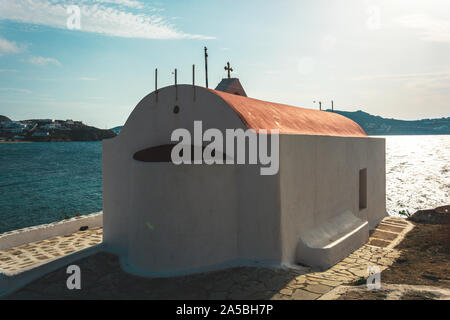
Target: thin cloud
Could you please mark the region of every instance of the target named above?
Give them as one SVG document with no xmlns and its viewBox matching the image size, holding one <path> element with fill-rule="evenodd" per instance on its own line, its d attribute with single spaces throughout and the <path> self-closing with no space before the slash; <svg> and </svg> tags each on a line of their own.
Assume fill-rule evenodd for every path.
<svg viewBox="0 0 450 320">
<path fill-rule="evenodd" d="M 185 33 L 178 30 L 163 17 L 153 14 L 134 13 L 135 9 L 140 2 L 132 0 L 102 1 L 83 1 L 79 4 L 80 12 L 81 27 L 80 31 L 127 38 L 164 39 L 213 39 L 214 37 L 202 35 Z M 5 19 L 25 23 L 49 26 L 63 29 L 67 29 L 67 19 L 71 16 L 66 11 L 69 5 L 73 5 L 73 2 L 66 0 L 37 0 L 33 1 L 21 0 L 9 1 L 11 0 L 0 0 L 0 19 Z M 118 4 L 122 6 L 111 6 L 111 3 Z M 146 11 L 156 11 L 151 8 Z"/>
<path fill-rule="evenodd" d="M 396 74 L 373 75 L 355 77 L 351 79 L 357 81 L 364 80 L 397 80 L 426 78 L 441 79 L 446 79 L 450 78 L 450 71 L 446 72 L 438 72 L 418 73 Z"/>
<path fill-rule="evenodd" d="M 35 57 L 30 57 L 28 60 L 28 62 L 34 65 L 41 66 L 45 66 L 51 64 L 58 66 L 61 66 L 61 64 L 57 59 L 38 56 L 33 56 Z"/>
<path fill-rule="evenodd" d="M 29 90 L 28 89 L 18 88 L 0 88 L 0 92 L 13 92 L 26 94 L 30 94 L 33 92 Z"/>
<path fill-rule="evenodd" d="M 78 80 L 83 81 L 94 81 L 98 80 L 96 78 L 86 77 L 79 77 Z"/>
<path fill-rule="evenodd" d="M 421 39 L 425 41 L 438 42 L 450 42 L 450 20 L 446 19 L 442 19 L 433 17 L 423 14 L 414 14 L 405 16 L 395 19 L 396 23 L 405 28 L 418 30 L 419 35 Z"/>
<path fill-rule="evenodd" d="M 141 9 L 144 7 L 143 4 L 138 1 L 132 0 L 95 0 L 95 2 L 102 3 L 112 4 L 117 5 L 124 6 L 132 8 Z"/>
<path fill-rule="evenodd" d="M 401 74 L 395 74 L 377 75 L 356 77 L 351 80 L 358 81 L 371 81 L 375 80 L 390 81 L 399 81 L 406 87 L 415 90 L 444 90 L 450 92 L 450 71 L 446 71 L 442 72 L 417 73 Z"/>
<path fill-rule="evenodd" d="M 0 37 L 0 56 L 7 54 L 16 54 L 21 52 L 24 51 L 25 47 L 24 45 L 20 45 L 13 41 L 10 41 L 6 39 Z"/>
</svg>

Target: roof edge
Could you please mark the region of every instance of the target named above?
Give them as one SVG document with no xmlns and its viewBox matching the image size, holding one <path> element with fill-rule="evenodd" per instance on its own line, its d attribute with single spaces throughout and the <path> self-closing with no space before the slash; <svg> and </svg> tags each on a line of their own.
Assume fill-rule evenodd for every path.
<svg viewBox="0 0 450 320">
<path fill-rule="evenodd" d="M 267 129 L 267 130 L 278 129 L 281 134 L 315 135 L 328 136 L 353 137 L 368 137 L 365 131 L 354 121 L 344 116 L 334 113 L 293 106 L 260 100 L 253 98 L 245 97 L 205 88 L 222 99 L 234 110 L 247 128 L 257 131 Z"/>
</svg>

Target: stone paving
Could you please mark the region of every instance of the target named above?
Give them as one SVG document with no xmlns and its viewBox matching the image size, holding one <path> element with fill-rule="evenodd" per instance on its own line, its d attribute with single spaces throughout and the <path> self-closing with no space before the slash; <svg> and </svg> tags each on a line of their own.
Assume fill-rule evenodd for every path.
<svg viewBox="0 0 450 320">
<path fill-rule="evenodd" d="M 368 268 L 375 265 L 382 271 L 389 267 L 400 255 L 400 251 L 394 248 L 413 226 L 410 222 L 399 218 L 389 217 L 383 220 L 372 234 L 368 243 L 334 266 L 324 271 L 313 270 L 309 267 L 297 266 L 276 269 L 243 267 L 173 278 L 142 278 L 125 273 L 121 268 L 118 257 L 108 253 L 99 253 L 76 262 L 82 270 L 82 290 L 68 290 L 66 286 L 67 275 L 65 267 L 53 272 L 29 284 L 22 289 L 10 295 L 5 299 L 31 299 L 35 298 L 64 299 L 230 299 L 238 300 L 245 299 L 311 300 L 319 298 L 338 286 L 359 281 L 364 282 L 369 275 Z M 101 229 L 96 229 L 95 242 L 101 241 Z M 88 235 L 76 234 L 72 239 L 79 239 Z M 77 250 L 77 248 L 66 246 L 65 250 Z"/>
<path fill-rule="evenodd" d="M 102 228 L 95 228 L 87 230 L 36 242 L 30 243 L 17 247 L 0 251 L 0 273 L 11 274 L 18 273 L 45 263 L 55 259 L 92 246 L 102 242 Z"/>
<path fill-rule="evenodd" d="M 378 289 L 379 290 L 368 291 L 366 285 L 354 286 L 339 286 L 329 292 L 320 298 L 324 300 L 345 300 L 349 299 L 366 300 L 450 300 L 450 289 L 432 286 L 396 284 L 383 284 L 382 288 Z"/>
<path fill-rule="evenodd" d="M 358 281 L 364 281 L 369 275 L 368 268 L 375 266 L 378 267 L 381 272 L 393 264 L 396 259 L 400 256 L 400 251 L 394 248 L 412 228 L 412 224 L 403 219 L 391 217 L 387 217 L 382 221 L 371 235 L 368 243 L 354 252 L 337 264 L 325 271 L 312 272 L 296 277 L 295 281 L 290 282 L 286 287 L 274 296 L 275 299 L 309 299 L 316 299 L 320 297 L 340 285 L 352 283 Z"/>
</svg>

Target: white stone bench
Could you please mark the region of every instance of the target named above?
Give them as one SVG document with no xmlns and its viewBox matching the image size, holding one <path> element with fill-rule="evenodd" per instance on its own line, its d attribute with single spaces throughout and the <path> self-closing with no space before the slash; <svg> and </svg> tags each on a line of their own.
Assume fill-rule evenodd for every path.
<svg viewBox="0 0 450 320">
<path fill-rule="evenodd" d="M 318 226 L 305 233 L 300 239 L 297 246 L 296 257 L 297 263 L 314 267 L 324 270 L 332 266 L 344 258 L 367 242 L 369 237 L 369 226 L 368 222 L 356 217 L 351 211 L 347 211 L 322 223 Z"/>
</svg>

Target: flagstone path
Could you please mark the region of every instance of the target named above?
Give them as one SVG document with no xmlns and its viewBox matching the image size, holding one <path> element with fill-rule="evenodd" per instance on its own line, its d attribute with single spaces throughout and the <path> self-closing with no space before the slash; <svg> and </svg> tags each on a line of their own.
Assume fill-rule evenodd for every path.
<svg viewBox="0 0 450 320">
<path fill-rule="evenodd" d="M 91 229 L 36 242 L 26 244 L 6 250 L 0 250 L 0 272 L 8 274 L 18 273 L 37 266 L 46 263 L 55 259 L 92 246 L 102 242 L 102 227 Z"/>
</svg>

